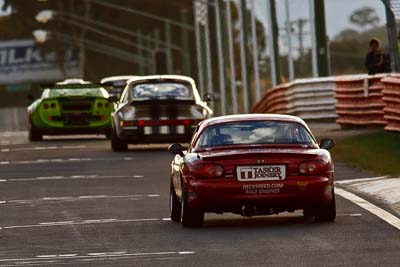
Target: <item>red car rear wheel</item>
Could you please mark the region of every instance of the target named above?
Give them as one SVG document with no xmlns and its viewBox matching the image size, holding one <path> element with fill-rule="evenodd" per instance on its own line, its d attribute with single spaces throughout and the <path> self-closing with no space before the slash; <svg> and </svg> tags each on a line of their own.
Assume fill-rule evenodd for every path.
<svg viewBox="0 0 400 267">
<path fill-rule="evenodd" d="M 316 210 L 315 217 L 315 221 L 324 222 L 334 221 L 336 217 L 336 208 L 334 191 L 332 189 L 332 198 L 331 202 L 327 205 L 321 207 Z"/>
<path fill-rule="evenodd" d="M 187 205 L 187 197 L 185 192 L 183 191 L 181 206 L 181 222 L 184 227 L 200 227 L 203 225 L 204 219 L 204 212 L 198 209 L 192 208 Z"/>
</svg>

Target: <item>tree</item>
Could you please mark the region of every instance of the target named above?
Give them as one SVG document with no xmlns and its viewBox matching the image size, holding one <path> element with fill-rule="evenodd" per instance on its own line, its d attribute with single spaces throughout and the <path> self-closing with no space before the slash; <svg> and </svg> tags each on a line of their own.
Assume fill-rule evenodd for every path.
<svg viewBox="0 0 400 267">
<path fill-rule="evenodd" d="M 364 32 L 368 27 L 369 26 L 376 27 L 380 20 L 379 16 L 377 14 L 375 9 L 366 6 L 356 10 L 351 14 L 350 18 L 350 22 L 361 28 Z"/>
</svg>

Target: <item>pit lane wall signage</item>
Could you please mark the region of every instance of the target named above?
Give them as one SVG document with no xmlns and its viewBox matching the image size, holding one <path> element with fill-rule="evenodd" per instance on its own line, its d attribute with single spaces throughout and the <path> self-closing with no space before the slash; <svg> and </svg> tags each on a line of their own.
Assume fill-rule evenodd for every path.
<svg viewBox="0 0 400 267">
<path fill-rule="evenodd" d="M 62 80 L 68 77 L 78 77 L 79 73 L 79 66 L 78 53 L 72 49 L 66 52 L 64 63 L 65 74 L 61 69 L 60 65 L 56 61 L 56 52 L 42 53 L 36 45 L 34 40 L 20 40 L 0 41 L 0 85 L 36 82 L 52 82 Z"/>
</svg>

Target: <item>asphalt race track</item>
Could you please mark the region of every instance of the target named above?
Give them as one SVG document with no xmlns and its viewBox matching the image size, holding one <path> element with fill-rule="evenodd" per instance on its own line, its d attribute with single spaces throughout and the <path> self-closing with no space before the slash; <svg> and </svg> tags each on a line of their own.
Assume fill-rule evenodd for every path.
<svg viewBox="0 0 400 267">
<path fill-rule="evenodd" d="M 349 201 L 337 196 L 337 219 L 335 223 L 315 223 L 311 219 L 303 217 L 301 212 L 261 217 L 246 218 L 230 214 L 218 215 L 206 215 L 205 227 L 198 229 L 185 229 L 179 224 L 169 221 L 169 166 L 172 156 L 166 152 L 166 146 L 131 146 L 128 153 L 112 153 L 108 140 L 101 138 L 54 138 L 35 143 L 27 143 L 24 134 L 10 133 L 1 137 L 0 158 L 0 266 L 165 266 L 265 266 L 269 265 L 294 266 L 400 266 L 400 231 L 383 220 Z M 336 180 L 368 177 L 367 173 L 350 171 L 342 164 L 336 164 Z"/>
</svg>

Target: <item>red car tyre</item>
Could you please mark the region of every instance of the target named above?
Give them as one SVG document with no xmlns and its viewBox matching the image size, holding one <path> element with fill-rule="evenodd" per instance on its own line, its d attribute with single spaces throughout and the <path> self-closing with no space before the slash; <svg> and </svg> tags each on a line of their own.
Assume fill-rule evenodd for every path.
<svg viewBox="0 0 400 267">
<path fill-rule="evenodd" d="M 315 215 L 315 221 L 322 222 L 327 222 L 334 221 L 336 217 L 336 208 L 334 191 L 332 191 L 333 196 L 331 201 L 328 205 L 320 207 L 320 208 L 316 210 Z"/>
<path fill-rule="evenodd" d="M 203 225 L 204 219 L 204 212 L 198 209 L 192 208 L 187 205 L 187 197 L 185 191 L 182 192 L 181 213 L 181 222 L 184 227 L 200 227 Z"/>
</svg>

